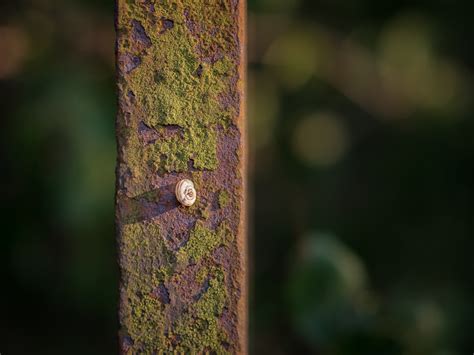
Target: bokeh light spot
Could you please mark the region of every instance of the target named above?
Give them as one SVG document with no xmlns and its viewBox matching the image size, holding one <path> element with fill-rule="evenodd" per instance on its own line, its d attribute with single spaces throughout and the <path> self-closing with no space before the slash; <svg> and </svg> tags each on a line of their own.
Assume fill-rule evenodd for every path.
<svg viewBox="0 0 474 355">
<path fill-rule="evenodd" d="M 325 53 L 318 50 L 318 42 L 310 29 L 300 29 L 289 32 L 287 32 L 276 38 L 265 54 L 264 59 L 265 64 L 272 66 L 277 76 L 285 86 L 291 89 L 295 89 L 306 83 L 316 72 L 318 60 L 318 53 Z"/>
<path fill-rule="evenodd" d="M 405 14 L 395 18 L 387 24 L 379 39 L 379 59 L 378 64 L 381 76 L 386 87 L 390 87 L 392 91 L 398 95 L 408 104 L 418 109 L 428 110 L 434 112 L 442 112 L 451 113 L 459 110 L 464 104 L 465 97 L 464 92 L 466 87 L 460 66 L 444 58 L 436 51 L 434 29 L 426 19 L 412 14 Z"/>
<path fill-rule="evenodd" d="M 302 162 L 309 166 L 327 166 L 335 164 L 344 156 L 347 151 L 349 143 L 349 139 L 348 132 L 342 120 L 335 114 L 328 112 L 319 112 L 305 118 L 298 122 L 292 137 L 292 145 L 295 153 Z"/>
<path fill-rule="evenodd" d="M 28 55 L 30 43 L 27 35 L 22 28 L 15 26 L 4 26 L 0 28 L 0 79 L 11 78 L 20 72 Z"/>
</svg>

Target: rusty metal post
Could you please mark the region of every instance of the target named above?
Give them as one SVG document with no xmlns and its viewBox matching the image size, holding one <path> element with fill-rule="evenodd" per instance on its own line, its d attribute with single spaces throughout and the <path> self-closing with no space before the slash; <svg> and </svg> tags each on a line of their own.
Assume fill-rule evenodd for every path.
<svg viewBox="0 0 474 355">
<path fill-rule="evenodd" d="M 246 160 L 244 118 L 245 40 L 244 28 L 245 0 L 117 0 L 117 54 L 119 105 L 116 127 L 118 148 L 116 204 L 116 220 L 121 274 L 120 293 L 120 350 L 124 354 L 185 353 L 247 353 L 246 337 L 247 307 L 246 283 L 245 170 Z M 183 179 L 190 179 L 198 196 L 194 203 L 191 190 L 189 206 L 181 205 L 175 195 L 176 184 Z"/>
</svg>

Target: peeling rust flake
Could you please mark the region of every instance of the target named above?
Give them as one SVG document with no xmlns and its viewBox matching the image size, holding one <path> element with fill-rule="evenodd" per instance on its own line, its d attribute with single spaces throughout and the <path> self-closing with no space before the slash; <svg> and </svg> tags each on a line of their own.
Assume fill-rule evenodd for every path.
<svg viewBox="0 0 474 355">
<path fill-rule="evenodd" d="M 117 0 L 117 61 L 118 111 L 116 129 L 118 147 L 116 205 L 117 239 L 121 274 L 120 289 L 120 346 L 122 354 L 201 353 L 232 354 L 246 353 L 246 250 L 244 212 L 245 193 L 244 70 L 244 0 Z M 180 206 L 174 194 L 175 185 L 182 179 L 192 180 L 198 192 L 196 202 L 190 207 Z"/>
</svg>

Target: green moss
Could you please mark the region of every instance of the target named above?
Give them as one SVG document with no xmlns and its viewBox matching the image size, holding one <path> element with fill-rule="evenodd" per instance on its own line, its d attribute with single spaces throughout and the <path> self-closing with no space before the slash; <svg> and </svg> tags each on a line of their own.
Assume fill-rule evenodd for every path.
<svg viewBox="0 0 474 355">
<path fill-rule="evenodd" d="M 145 150 L 148 161 L 156 172 L 162 169 L 168 172 L 174 171 L 179 172 L 188 170 L 188 163 L 191 158 L 196 169 L 215 169 L 217 166 L 217 159 L 215 149 L 217 143 L 217 139 L 215 131 L 207 127 L 196 127 L 190 128 L 184 128 L 183 137 L 178 136 L 174 136 L 167 140 L 161 141 L 157 144 L 151 146 Z"/>
<path fill-rule="evenodd" d="M 201 214 L 202 218 L 206 220 L 209 219 L 210 215 L 210 212 L 208 208 L 206 207 L 205 207 L 201 209 Z"/>
<path fill-rule="evenodd" d="M 225 190 L 221 190 L 219 193 L 218 200 L 220 208 L 224 208 L 228 205 L 230 198 L 230 197 L 227 191 Z"/>
<path fill-rule="evenodd" d="M 235 44 L 228 35 L 232 32 L 230 9 L 223 9 L 218 1 L 213 5 L 197 1 L 164 1 L 155 4 L 155 11 L 161 17 L 173 20 L 173 27 L 164 31 L 161 27 L 161 21 L 157 21 L 138 4 L 121 3 L 119 23 L 120 32 L 132 32 L 132 19 L 141 23 L 153 45 L 143 53 L 128 47 L 127 40 L 119 40 L 119 52 L 134 55 L 140 58 L 140 64 L 128 74 L 120 84 L 122 93 L 133 92 L 138 110 L 145 124 L 156 129 L 170 125 L 182 127 L 182 134 L 160 139 L 154 144 L 143 146 L 137 138 L 137 122 L 132 120 L 131 125 L 123 128 L 126 139 L 125 161 L 130 170 L 133 182 L 129 184 L 129 191 L 138 194 L 147 189 L 143 166 L 148 166 L 152 171 L 181 172 L 187 170 L 190 160 L 196 169 L 217 169 L 217 141 L 216 126 L 227 127 L 235 113 L 231 105 L 223 106 L 218 98 L 229 91 L 229 77 L 236 73 L 236 64 L 234 59 L 225 56 L 214 62 L 200 60 L 204 56 L 212 56 L 218 48 L 220 53 L 230 53 Z M 186 27 L 185 8 L 194 22 L 199 24 L 202 31 L 198 37 Z M 219 27 L 219 31 L 212 30 Z"/>
<path fill-rule="evenodd" d="M 177 323 L 174 328 L 174 332 L 181 340 L 179 346 L 175 349 L 179 352 L 190 353 L 196 353 L 196 349 L 200 349 L 200 352 L 214 352 L 218 354 L 225 354 L 229 353 L 222 345 L 228 341 L 228 337 L 219 324 L 219 319 L 225 305 L 227 297 L 225 285 L 224 272 L 220 269 L 216 269 L 213 276 L 209 281 L 209 288 L 196 303 L 194 303 Z"/>
<path fill-rule="evenodd" d="M 159 235 L 158 227 L 150 223 L 136 223 L 123 226 L 121 234 L 121 265 L 125 276 L 122 284 L 123 290 L 121 314 L 121 320 L 125 327 L 125 332 L 133 339 L 135 349 L 145 349 L 158 348 L 165 349 L 169 347 L 169 340 L 165 335 L 164 305 L 159 300 L 152 296 L 154 288 L 163 280 L 173 273 L 174 257 L 164 244 L 163 240 Z"/>
<path fill-rule="evenodd" d="M 157 189 L 155 190 L 151 190 L 144 193 L 136 197 L 135 199 L 139 199 L 137 200 L 143 199 L 149 202 L 158 202 L 159 192 Z"/>
<path fill-rule="evenodd" d="M 196 281 L 198 281 L 198 283 L 203 283 L 208 278 L 209 274 L 209 268 L 205 266 L 204 265 L 198 272 L 196 276 Z"/>
<path fill-rule="evenodd" d="M 216 248 L 229 242 L 233 237 L 228 227 L 222 223 L 215 232 L 205 227 L 199 221 L 195 226 L 186 245 L 177 252 L 176 256 L 167 248 L 156 224 L 145 222 L 124 225 L 121 234 L 121 266 L 124 271 L 125 278 L 122 283 L 124 297 L 121 310 L 121 322 L 125 325 L 124 332 L 133 339 L 133 350 L 146 352 L 155 349 L 170 349 L 187 352 L 193 349 L 207 349 L 221 354 L 226 352 L 222 345 L 228 338 L 217 322 L 227 299 L 223 270 L 218 267 L 201 267 L 196 276 L 196 281 L 201 284 L 208 280 L 209 286 L 200 299 L 187 308 L 173 327 L 175 333 L 171 335 L 166 327 L 166 306 L 153 293 L 158 286 L 166 283 L 178 274 L 175 268 L 179 263 L 199 262 Z M 174 335 L 180 340 L 176 343 Z"/>
<path fill-rule="evenodd" d="M 215 232 L 203 226 L 202 222 L 198 221 L 191 233 L 188 241 L 185 246 L 180 249 L 177 254 L 177 259 L 180 264 L 184 264 L 190 262 L 198 262 L 220 245 L 225 244 L 231 237 L 229 235 L 230 231 L 224 223 L 220 225 Z"/>
<path fill-rule="evenodd" d="M 169 349 L 169 339 L 165 336 L 164 321 L 164 314 L 162 310 L 164 306 L 155 298 L 149 295 L 139 296 L 131 295 L 129 301 L 132 305 L 131 312 L 128 317 L 127 322 L 130 325 L 126 331 L 133 340 L 135 349 Z"/>
</svg>

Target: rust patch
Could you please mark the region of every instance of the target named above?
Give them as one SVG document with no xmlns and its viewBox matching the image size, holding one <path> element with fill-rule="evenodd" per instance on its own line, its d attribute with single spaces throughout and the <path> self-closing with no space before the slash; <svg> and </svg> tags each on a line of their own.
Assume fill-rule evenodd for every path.
<svg viewBox="0 0 474 355">
<path fill-rule="evenodd" d="M 163 17 L 162 16 L 161 21 L 162 31 L 161 29 L 160 33 L 163 33 L 167 31 L 168 30 L 172 29 L 174 26 L 174 21 L 170 19 L 167 19 Z"/>
<path fill-rule="evenodd" d="M 150 37 L 149 38 L 143 26 L 140 22 L 136 20 L 132 20 L 132 31 L 131 38 L 133 42 L 139 50 L 143 50 L 150 47 L 152 45 Z"/>
<path fill-rule="evenodd" d="M 170 303 L 170 299 L 168 290 L 165 285 L 161 283 L 161 284 L 154 289 L 152 293 L 152 296 L 160 300 L 160 302 L 165 303 L 163 304 L 168 304 Z"/>
<path fill-rule="evenodd" d="M 124 54 L 119 54 L 118 61 L 118 63 L 121 69 L 127 74 L 131 73 L 131 72 L 141 64 L 141 58 L 130 53 L 122 53 Z"/>
</svg>

